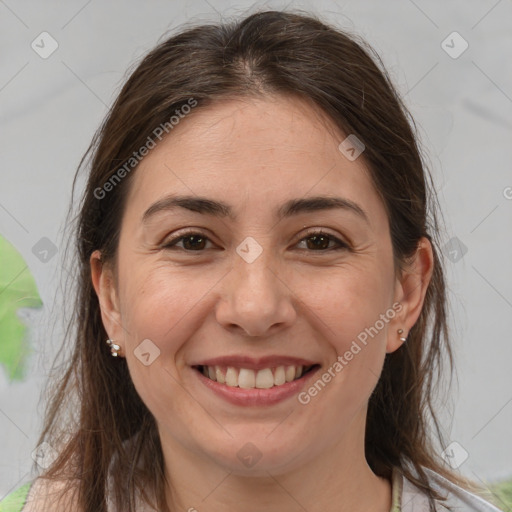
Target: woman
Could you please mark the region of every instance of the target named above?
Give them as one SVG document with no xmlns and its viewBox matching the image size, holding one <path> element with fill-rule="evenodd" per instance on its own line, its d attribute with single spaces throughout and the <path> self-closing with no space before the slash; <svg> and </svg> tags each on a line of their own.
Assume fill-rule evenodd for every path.
<svg viewBox="0 0 512 512">
<path fill-rule="evenodd" d="M 436 241 L 435 200 L 406 111 L 384 71 L 377 66 L 362 43 L 311 17 L 283 12 L 262 12 L 232 24 L 202 26 L 184 31 L 156 47 L 130 76 L 89 150 L 92 158 L 89 177 L 77 221 L 78 272 L 77 315 L 73 357 L 50 406 L 42 439 L 60 454 L 35 483 L 18 492 L 22 511 L 276 510 L 339 511 L 498 510 L 468 491 L 470 484 L 443 465 L 429 427 L 437 424 L 432 395 L 444 359 L 452 363 L 447 331 L 444 279 Z"/>
</svg>

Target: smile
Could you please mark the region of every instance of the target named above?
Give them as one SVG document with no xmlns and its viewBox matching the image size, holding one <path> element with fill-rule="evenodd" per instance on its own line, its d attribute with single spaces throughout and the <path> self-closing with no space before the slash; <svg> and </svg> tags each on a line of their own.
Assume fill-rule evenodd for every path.
<svg viewBox="0 0 512 512">
<path fill-rule="evenodd" d="M 301 365 L 284 365 L 273 368 L 264 368 L 256 370 L 245 368 L 238 368 L 230 366 L 214 366 L 198 365 L 195 368 L 209 379 L 223 385 L 245 389 L 268 389 L 279 386 L 299 379 L 304 375 L 312 370 L 316 365 L 305 366 Z"/>
</svg>

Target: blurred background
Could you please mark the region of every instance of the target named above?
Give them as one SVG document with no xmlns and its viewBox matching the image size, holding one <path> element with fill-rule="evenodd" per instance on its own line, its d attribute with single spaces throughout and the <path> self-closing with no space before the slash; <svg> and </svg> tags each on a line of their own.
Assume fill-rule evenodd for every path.
<svg viewBox="0 0 512 512">
<path fill-rule="evenodd" d="M 63 271 L 64 229 L 75 169 L 127 75 L 127 70 L 160 40 L 184 23 L 210 22 L 267 9 L 301 9 L 315 14 L 345 30 L 362 36 L 377 50 L 416 121 L 446 219 L 442 238 L 452 310 L 450 319 L 456 356 L 457 378 L 453 383 L 442 424 L 448 441 L 442 455 L 450 466 L 483 485 L 512 479 L 512 469 L 512 145 L 512 3 L 508 0 L 451 1 L 399 0 L 254 2 L 210 0 L 172 1 L 28 1 L 0 0 L 0 118 L 1 122 L 0 219 L 0 498 L 32 477 L 32 465 L 41 456 L 36 446 L 43 408 L 41 392 L 64 335 L 60 315 L 64 305 L 59 290 Z"/>
</svg>

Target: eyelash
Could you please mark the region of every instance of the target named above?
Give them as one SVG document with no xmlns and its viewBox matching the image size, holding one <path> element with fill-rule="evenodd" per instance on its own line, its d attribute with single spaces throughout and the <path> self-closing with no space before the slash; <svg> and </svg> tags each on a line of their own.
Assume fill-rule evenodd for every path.
<svg viewBox="0 0 512 512">
<path fill-rule="evenodd" d="M 349 245 L 333 235 L 330 234 L 321 230 L 314 230 L 306 232 L 308 233 L 296 243 L 302 242 L 314 236 L 319 236 L 328 237 L 330 241 L 334 241 L 338 246 L 325 249 L 313 250 L 309 250 L 309 252 L 327 252 L 341 250 L 350 250 Z M 165 249 L 173 249 L 176 245 L 176 244 L 185 239 L 194 236 L 198 236 L 206 240 L 212 242 L 209 238 L 202 233 L 197 231 L 187 231 L 189 232 L 182 233 L 170 240 L 161 247 Z M 182 248 L 178 248 L 188 253 L 197 252 L 203 252 L 207 249 L 196 250 L 198 251 Z"/>
</svg>

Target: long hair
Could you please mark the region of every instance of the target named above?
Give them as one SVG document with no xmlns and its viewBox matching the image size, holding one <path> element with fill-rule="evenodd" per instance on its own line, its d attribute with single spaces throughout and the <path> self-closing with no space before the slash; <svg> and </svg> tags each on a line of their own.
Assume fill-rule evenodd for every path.
<svg viewBox="0 0 512 512">
<path fill-rule="evenodd" d="M 397 272 L 416 251 L 420 237 L 428 237 L 434 248 L 434 269 L 420 317 L 411 330 L 406 343 L 385 358 L 382 374 L 368 404 L 365 449 L 367 462 L 376 475 L 388 477 L 395 466 L 432 499 L 439 497 L 431 486 L 423 468 L 429 468 L 460 484 L 464 482 L 442 464 L 434 439 L 442 435 L 435 409 L 436 385 L 446 362 L 450 376 L 453 370 L 447 323 L 447 304 L 443 269 L 437 239 L 436 198 L 427 167 L 423 162 L 412 118 L 398 95 L 378 56 L 362 41 L 308 14 L 270 11 L 253 14 L 241 20 L 186 28 L 163 42 L 146 55 L 130 75 L 80 163 L 74 185 L 81 169 L 88 167 L 87 180 L 73 228 L 76 253 L 75 300 L 67 337 L 74 344 L 67 366 L 51 395 L 41 439 L 59 447 L 59 456 L 43 477 L 67 480 L 78 486 L 77 503 L 83 512 L 105 512 L 109 488 L 122 512 L 135 510 L 135 495 L 145 489 L 157 510 L 168 510 L 164 496 L 165 482 L 163 457 L 155 421 L 133 386 L 125 360 L 111 357 L 105 341 L 108 337 L 101 320 L 99 302 L 91 283 L 90 256 L 94 250 L 101 250 L 103 261 L 115 262 L 122 216 L 129 187 L 136 169 L 125 165 L 136 151 L 183 106 L 197 101 L 194 111 L 233 97 L 263 97 L 275 94 L 300 96 L 325 113 L 344 134 L 356 134 L 365 144 L 364 160 L 387 212 Z M 124 165 L 123 180 L 111 181 Z M 61 432 L 69 432 L 67 440 L 59 442 Z M 107 182 L 111 183 L 108 194 L 103 194 Z M 110 471 L 114 462 L 119 471 Z M 75 406 L 76 414 L 67 414 Z"/>
</svg>

